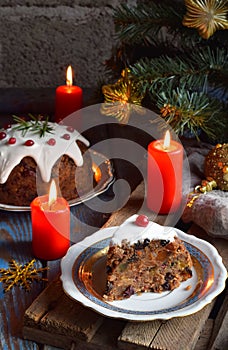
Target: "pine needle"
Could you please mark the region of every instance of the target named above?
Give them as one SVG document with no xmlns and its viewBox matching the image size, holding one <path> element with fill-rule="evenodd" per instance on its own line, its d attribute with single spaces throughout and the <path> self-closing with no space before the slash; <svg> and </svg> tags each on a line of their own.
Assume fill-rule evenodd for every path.
<svg viewBox="0 0 228 350">
<path fill-rule="evenodd" d="M 13 127 L 14 130 L 18 130 L 22 131 L 23 138 L 25 136 L 28 131 L 35 133 L 38 133 L 40 137 L 44 137 L 46 133 L 52 133 L 53 131 L 53 127 L 49 124 L 48 117 L 44 120 L 43 119 L 42 121 L 40 116 L 37 118 L 35 117 L 31 114 L 29 114 L 31 120 L 28 121 L 22 118 L 15 115 L 13 115 L 13 118 L 17 125 Z"/>
</svg>

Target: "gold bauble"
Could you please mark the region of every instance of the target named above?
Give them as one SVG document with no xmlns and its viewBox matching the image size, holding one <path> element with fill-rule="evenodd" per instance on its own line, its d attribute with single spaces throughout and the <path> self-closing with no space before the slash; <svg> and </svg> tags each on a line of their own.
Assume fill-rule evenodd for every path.
<svg viewBox="0 0 228 350">
<path fill-rule="evenodd" d="M 224 191 L 228 191 L 228 143 L 223 143 L 225 144 L 217 144 L 208 154 L 205 159 L 205 176 L 211 178 L 216 181 L 217 185 L 217 188 Z"/>
</svg>

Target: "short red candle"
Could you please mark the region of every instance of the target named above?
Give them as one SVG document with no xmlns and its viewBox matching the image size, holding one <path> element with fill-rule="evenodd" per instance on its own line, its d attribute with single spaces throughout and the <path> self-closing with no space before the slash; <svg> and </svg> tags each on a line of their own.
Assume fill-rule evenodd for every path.
<svg viewBox="0 0 228 350">
<path fill-rule="evenodd" d="M 78 86 L 72 85 L 73 77 L 72 69 L 70 65 L 67 70 L 66 85 L 64 85 L 57 87 L 56 91 L 55 112 L 55 122 L 59 122 L 66 117 L 72 113 L 82 108 L 83 106 L 83 93 L 82 89 Z"/>
<path fill-rule="evenodd" d="M 147 205 L 150 210 L 160 214 L 168 214 L 177 211 L 180 207 L 182 200 L 183 154 L 183 148 L 181 144 L 171 139 L 169 146 L 165 147 L 163 146 L 164 140 L 157 140 L 150 143 L 148 147 L 148 168 L 147 191 Z"/>
<path fill-rule="evenodd" d="M 67 202 L 64 198 L 58 197 L 50 206 L 49 202 L 49 195 L 45 195 L 36 198 L 32 201 L 31 206 L 32 228 L 32 247 L 34 255 L 38 258 L 46 260 L 54 260 L 63 257 L 66 253 L 70 245 L 70 211 L 69 206 Z"/>
</svg>

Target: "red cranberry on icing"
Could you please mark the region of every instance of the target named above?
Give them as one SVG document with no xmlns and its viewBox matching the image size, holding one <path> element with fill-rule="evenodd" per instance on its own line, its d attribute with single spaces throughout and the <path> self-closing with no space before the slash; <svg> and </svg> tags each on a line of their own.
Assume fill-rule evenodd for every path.
<svg viewBox="0 0 228 350">
<path fill-rule="evenodd" d="M 6 137 L 6 133 L 2 131 L 1 133 L 0 131 L 0 140 L 2 140 Z"/>
<path fill-rule="evenodd" d="M 139 226 L 146 227 L 148 225 L 149 221 L 148 217 L 145 215 L 139 215 L 136 219 L 135 223 Z"/>
<path fill-rule="evenodd" d="M 54 146 L 56 144 L 56 140 L 54 138 L 50 138 L 47 142 L 49 145 Z"/>
<path fill-rule="evenodd" d="M 11 145 L 16 143 L 16 138 L 14 137 L 10 137 L 8 141 L 8 144 L 12 144 Z"/>
<path fill-rule="evenodd" d="M 69 140 L 70 139 L 70 135 L 68 134 L 64 134 L 63 137 L 64 139 Z"/>
<path fill-rule="evenodd" d="M 67 129 L 67 131 L 72 132 L 74 132 L 74 127 L 70 126 L 68 126 Z"/>
<path fill-rule="evenodd" d="M 6 130 L 11 128 L 11 124 L 5 124 L 4 127 L 5 131 Z"/>
<path fill-rule="evenodd" d="M 34 141 L 32 140 L 28 140 L 24 143 L 26 146 L 30 146 L 34 145 Z"/>
</svg>

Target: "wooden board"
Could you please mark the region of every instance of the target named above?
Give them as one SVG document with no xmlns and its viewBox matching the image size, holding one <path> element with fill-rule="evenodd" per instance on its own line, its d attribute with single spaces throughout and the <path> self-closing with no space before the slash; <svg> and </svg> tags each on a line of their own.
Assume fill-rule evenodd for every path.
<svg viewBox="0 0 228 350">
<path fill-rule="evenodd" d="M 227 340 L 227 332 L 225 328 L 227 327 L 227 296 L 222 299 L 218 314 L 212 322 L 209 322 L 209 316 L 213 308 L 214 302 L 208 305 L 200 311 L 192 315 L 181 318 L 176 318 L 166 321 L 157 320 L 148 322 L 129 322 L 122 320 L 107 318 L 85 307 L 68 297 L 63 291 L 61 283 L 58 279 L 50 284 L 38 297 L 26 311 L 24 318 L 24 322 L 23 333 L 25 338 L 33 340 L 39 343 L 48 344 L 65 349 L 90 350 L 104 349 L 109 350 L 119 349 L 128 350 L 132 349 L 187 350 L 207 350 L 211 349 L 224 350 Z M 141 183 L 132 194 L 126 206 L 119 211 L 113 214 L 107 222 L 104 227 L 108 227 L 121 224 L 125 219 L 135 213 L 142 207 L 144 195 L 144 187 Z M 228 268 L 228 241 L 220 239 L 213 242 L 224 259 L 224 263 Z M 202 230 L 193 225 L 190 232 L 200 236 L 206 239 L 211 240 Z M 166 217 L 157 217 L 157 222 L 161 223 Z M 199 338 L 202 333 L 203 338 Z M 210 331 L 208 335 L 208 328 Z"/>
</svg>

